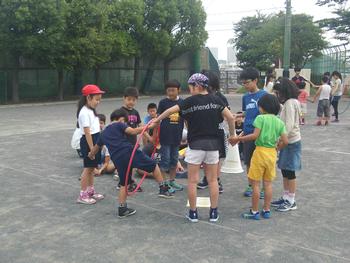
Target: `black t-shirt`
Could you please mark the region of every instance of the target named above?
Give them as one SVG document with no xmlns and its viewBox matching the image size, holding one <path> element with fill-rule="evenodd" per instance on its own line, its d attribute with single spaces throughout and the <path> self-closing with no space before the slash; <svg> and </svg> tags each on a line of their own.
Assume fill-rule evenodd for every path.
<svg viewBox="0 0 350 263">
<path fill-rule="evenodd" d="M 181 117 L 179 113 L 174 113 L 168 117 L 163 120 L 162 121 L 160 125 L 160 144 L 163 145 L 176 145 L 176 146 L 180 145 L 182 137 L 182 133 L 184 125 L 184 121 Z M 167 98 L 166 98 L 164 99 L 163 99 L 159 102 L 158 109 L 157 113 L 160 115 L 161 114 L 166 110 L 176 105 L 178 105 L 184 100 L 180 98 L 177 100 L 171 100 Z"/>
<path fill-rule="evenodd" d="M 236 135 L 240 135 L 243 131 L 243 122 L 239 123 L 241 124 L 239 126 L 237 122 L 235 122 L 235 127 Z"/>
<path fill-rule="evenodd" d="M 222 112 L 225 107 L 224 103 L 216 95 L 212 94 L 203 95 L 199 94 L 187 98 L 179 104 L 181 116 L 188 122 L 188 141 L 191 149 L 202 150 L 219 150 L 221 136 L 218 128 L 220 123 L 223 121 Z"/>
<path fill-rule="evenodd" d="M 218 91 L 214 94 L 219 98 L 220 98 L 225 106 L 229 109 L 230 109 L 228 101 L 226 97 L 219 91 Z"/>
<path fill-rule="evenodd" d="M 133 109 L 129 110 L 129 109 L 123 106 L 122 109 L 124 109 L 128 114 L 128 120 L 127 125 L 132 128 L 137 128 L 141 122 L 141 119 L 139 114 L 137 110 Z M 127 135 L 127 137 L 132 145 L 135 145 L 137 141 L 137 135 Z"/>
<path fill-rule="evenodd" d="M 305 78 L 304 78 L 301 76 L 294 76 L 292 79 L 292 80 L 297 86 L 298 88 L 300 85 L 300 84 L 306 81 Z"/>
</svg>

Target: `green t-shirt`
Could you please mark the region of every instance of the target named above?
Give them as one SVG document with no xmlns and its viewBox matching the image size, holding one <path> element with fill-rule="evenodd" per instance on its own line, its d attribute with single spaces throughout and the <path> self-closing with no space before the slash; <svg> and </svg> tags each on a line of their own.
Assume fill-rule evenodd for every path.
<svg viewBox="0 0 350 263">
<path fill-rule="evenodd" d="M 276 147 L 276 144 L 280 136 L 287 133 L 286 130 L 285 125 L 282 120 L 280 120 L 277 116 L 270 114 L 262 114 L 258 116 L 257 117 L 253 124 L 254 127 L 260 129 L 260 134 L 258 138 L 257 138 L 255 142 L 256 146 L 260 146 L 269 148 L 273 148 Z"/>
</svg>

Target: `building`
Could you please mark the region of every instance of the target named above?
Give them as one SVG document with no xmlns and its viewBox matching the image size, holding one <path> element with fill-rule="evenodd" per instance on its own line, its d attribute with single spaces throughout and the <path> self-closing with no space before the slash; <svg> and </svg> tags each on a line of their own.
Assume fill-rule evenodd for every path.
<svg viewBox="0 0 350 263">
<path fill-rule="evenodd" d="M 217 61 L 218 59 L 218 47 L 209 47 L 209 48 L 211 52 Z"/>
<path fill-rule="evenodd" d="M 235 48 L 231 46 L 232 47 L 227 47 L 227 63 L 230 64 L 237 64 L 236 52 Z"/>
</svg>

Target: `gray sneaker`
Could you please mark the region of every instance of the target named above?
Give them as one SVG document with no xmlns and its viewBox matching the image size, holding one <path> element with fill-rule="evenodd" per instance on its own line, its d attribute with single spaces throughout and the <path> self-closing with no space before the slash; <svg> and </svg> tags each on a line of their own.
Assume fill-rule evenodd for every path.
<svg viewBox="0 0 350 263">
<path fill-rule="evenodd" d="M 297 208 L 296 202 L 295 201 L 292 205 L 288 200 L 285 200 L 283 204 L 281 204 L 277 209 L 276 207 L 276 211 L 282 212 L 286 212 L 292 210 L 296 210 Z"/>
<path fill-rule="evenodd" d="M 131 208 L 125 207 L 119 207 L 118 210 L 118 217 L 120 218 L 124 218 L 135 214 L 136 212 L 136 210 Z"/>
</svg>

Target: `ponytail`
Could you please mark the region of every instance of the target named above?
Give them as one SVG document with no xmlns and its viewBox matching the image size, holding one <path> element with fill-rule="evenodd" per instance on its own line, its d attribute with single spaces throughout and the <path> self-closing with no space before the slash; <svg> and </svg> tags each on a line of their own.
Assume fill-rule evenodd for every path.
<svg viewBox="0 0 350 263">
<path fill-rule="evenodd" d="M 90 96 L 88 97 L 92 97 L 95 95 L 90 95 L 86 96 L 81 96 L 78 102 L 77 107 L 77 112 L 76 116 L 78 119 L 79 115 L 79 114 L 81 110 L 87 103 L 87 97 Z M 95 109 L 90 108 L 94 113 L 95 116 L 97 116 L 97 113 Z"/>
</svg>

